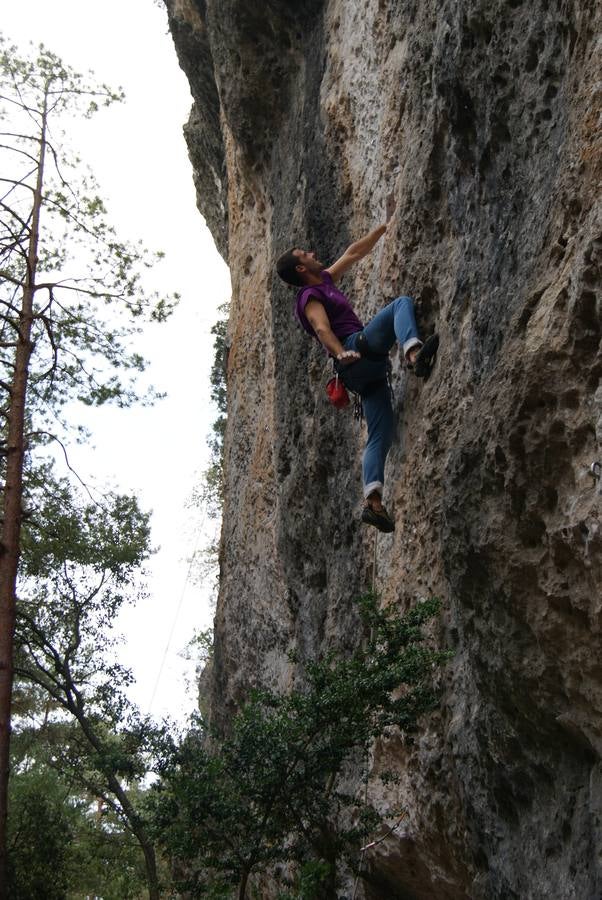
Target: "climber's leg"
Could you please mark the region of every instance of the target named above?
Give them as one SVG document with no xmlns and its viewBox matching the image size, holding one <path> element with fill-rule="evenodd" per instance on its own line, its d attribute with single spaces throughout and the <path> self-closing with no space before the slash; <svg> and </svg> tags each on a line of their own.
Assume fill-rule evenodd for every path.
<svg viewBox="0 0 602 900">
<path fill-rule="evenodd" d="M 382 498 L 385 462 L 394 436 L 395 421 L 388 384 L 384 380 L 369 391 L 362 399 L 368 430 L 368 437 L 363 457 L 363 473 L 364 495 L 367 502 L 362 515 L 362 520 L 384 531 L 393 531 L 394 524 L 382 505 Z"/>
<path fill-rule="evenodd" d="M 363 333 L 368 343 L 370 350 L 376 353 L 388 353 L 396 341 L 402 347 L 406 360 L 413 347 L 420 347 L 422 343 L 419 338 L 415 319 L 413 301 L 408 297 L 402 296 L 391 302 L 372 319 L 365 327 Z"/>
</svg>

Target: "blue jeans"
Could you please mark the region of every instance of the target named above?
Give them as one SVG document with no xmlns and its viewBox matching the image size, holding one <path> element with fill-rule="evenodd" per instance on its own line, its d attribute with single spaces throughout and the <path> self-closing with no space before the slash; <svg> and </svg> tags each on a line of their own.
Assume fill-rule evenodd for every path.
<svg viewBox="0 0 602 900">
<path fill-rule="evenodd" d="M 395 421 L 387 379 L 387 356 L 380 360 L 362 359 L 340 370 L 341 378 L 347 387 L 361 395 L 368 431 L 368 437 L 363 456 L 363 481 L 365 498 L 375 490 L 383 495 L 385 461 L 394 437 Z M 404 356 L 414 345 L 420 345 L 412 300 L 402 296 L 393 301 L 377 314 L 363 329 L 371 351 L 387 355 L 397 340 L 403 350 Z M 349 336 L 343 340 L 344 349 L 355 350 L 359 332 Z"/>
</svg>

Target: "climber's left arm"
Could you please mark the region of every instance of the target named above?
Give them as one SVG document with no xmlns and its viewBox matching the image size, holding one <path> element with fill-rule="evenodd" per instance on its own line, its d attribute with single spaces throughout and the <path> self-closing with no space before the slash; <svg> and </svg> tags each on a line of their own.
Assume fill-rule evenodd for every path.
<svg viewBox="0 0 602 900">
<path fill-rule="evenodd" d="M 348 247 L 341 257 L 330 266 L 326 270 L 335 282 L 340 279 L 345 272 L 353 265 L 367 255 L 373 248 L 378 241 L 385 233 L 387 229 L 387 224 L 378 227 L 364 237 L 353 243 Z"/>
</svg>

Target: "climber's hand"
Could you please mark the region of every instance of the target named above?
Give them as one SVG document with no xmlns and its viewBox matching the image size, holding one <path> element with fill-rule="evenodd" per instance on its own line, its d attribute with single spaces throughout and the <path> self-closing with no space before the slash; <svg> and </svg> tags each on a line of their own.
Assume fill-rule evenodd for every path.
<svg viewBox="0 0 602 900">
<path fill-rule="evenodd" d="M 346 366 L 351 364 L 361 359 L 361 354 L 355 351 L 344 351 L 338 354 L 336 358 L 341 365 Z"/>
</svg>

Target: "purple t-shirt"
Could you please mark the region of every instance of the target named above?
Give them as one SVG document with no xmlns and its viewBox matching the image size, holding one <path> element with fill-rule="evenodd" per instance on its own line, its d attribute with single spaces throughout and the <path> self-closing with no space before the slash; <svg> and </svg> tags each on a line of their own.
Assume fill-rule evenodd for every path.
<svg viewBox="0 0 602 900">
<path fill-rule="evenodd" d="M 322 273 L 322 284 L 307 286 L 298 291 L 296 300 L 295 315 L 307 333 L 314 337 L 317 337 L 310 323 L 305 315 L 305 308 L 308 302 L 312 297 L 318 300 L 324 307 L 332 330 L 338 339 L 342 340 L 350 335 L 363 330 L 364 326 L 355 313 L 347 297 L 337 289 L 329 273 L 325 269 Z"/>
</svg>

